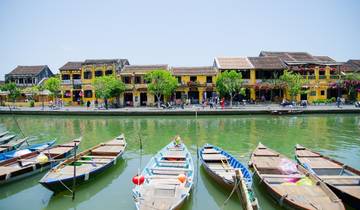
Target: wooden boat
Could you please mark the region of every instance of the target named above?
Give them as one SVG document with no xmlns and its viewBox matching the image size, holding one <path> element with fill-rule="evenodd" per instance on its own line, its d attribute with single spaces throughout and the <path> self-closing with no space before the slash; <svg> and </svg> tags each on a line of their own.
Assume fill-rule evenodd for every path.
<svg viewBox="0 0 360 210">
<path fill-rule="evenodd" d="M 9 132 L 10 131 L 5 131 L 1 133 L 0 134 L 0 138 L 8 134 Z"/>
<path fill-rule="evenodd" d="M 328 187 L 340 197 L 344 203 L 346 203 L 356 209 L 360 209 L 360 171 L 328 157 L 324 156 L 319 153 L 310 150 L 300 145 L 295 145 L 295 156 L 297 161 L 304 167 L 314 174 L 324 182 L 328 185 Z"/>
<path fill-rule="evenodd" d="M 42 151 L 55 144 L 56 140 L 55 139 L 48 142 L 43 143 L 33 144 L 29 146 L 18 150 L 14 150 L 6 152 L 0 154 L 0 161 L 2 161 L 16 157 L 27 154 L 33 152 L 38 151 Z"/>
<path fill-rule="evenodd" d="M 180 209 L 185 200 L 189 197 L 193 184 L 194 172 L 194 167 L 193 160 L 190 153 L 184 144 L 176 140 L 167 145 L 152 158 L 141 173 L 141 177 L 144 177 L 144 183 L 136 186 L 133 190 L 133 194 L 135 205 L 138 210 L 165 210 Z"/>
<path fill-rule="evenodd" d="M 271 196 L 277 201 L 279 205 L 287 209 L 316 210 L 322 209 L 341 210 L 345 209 L 342 202 L 325 184 L 303 167 L 294 163 L 293 161 L 275 151 L 274 151 L 259 143 L 255 150 L 251 155 L 249 165 L 255 169 L 255 177 L 260 180 L 260 184 L 262 184 Z"/>
<path fill-rule="evenodd" d="M 234 182 L 235 175 L 235 171 L 238 170 L 241 172 L 242 177 L 241 181 L 244 180 L 246 184 L 237 184 L 236 187 L 242 187 L 240 191 L 244 192 L 242 198 L 244 209 L 249 210 L 254 209 L 258 209 L 258 203 L 251 188 L 252 184 L 252 173 L 239 161 L 234 157 L 225 151 L 218 147 L 208 144 L 206 144 L 200 149 L 199 154 L 201 163 L 205 170 L 216 182 L 230 190 L 234 189 L 235 185 L 235 180 Z"/>
<path fill-rule="evenodd" d="M 0 145 L 0 154 L 3 153 L 4 153 L 14 150 L 18 148 L 24 143 L 28 140 L 28 137 L 26 137 L 24 138 L 15 140 L 2 145 Z"/>
<path fill-rule="evenodd" d="M 7 135 L 0 138 L 0 145 L 5 144 L 12 140 L 16 135 L 12 134 L 14 135 Z"/>
<path fill-rule="evenodd" d="M 294 115 L 303 113 L 303 110 L 297 110 L 291 109 L 289 110 L 273 110 L 269 112 L 273 115 Z"/>
<path fill-rule="evenodd" d="M 21 179 L 32 175 L 48 169 L 54 166 L 61 160 L 71 155 L 74 151 L 74 146 L 78 147 L 81 140 L 81 139 L 76 139 L 68 143 L 63 144 L 54 146 L 47 149 L 43 151 L 37 151 L 16 157 L 0 162 L 0 185 Z"/>
<path fill-rule="evenodd" d="M 71 189 L 73 184 L 73 179 L 75 178 L 77 185 L 87 182 L 99 174 L 112 166 L 116 165 L 117 160 L 122 156 L 127 145 L 126 141 L 123 134 L 105 143 L 102 143 L 78 154 L 75 158 L 71 158 L 64 161 L 57 166 L 52 169 L 39 181 L 43 186 L 52 191 L 57 192 L 63 191 L 67 189 Z M 74 178 L 74 167 L 75 167 L 76 173 Z"/>
</svg>

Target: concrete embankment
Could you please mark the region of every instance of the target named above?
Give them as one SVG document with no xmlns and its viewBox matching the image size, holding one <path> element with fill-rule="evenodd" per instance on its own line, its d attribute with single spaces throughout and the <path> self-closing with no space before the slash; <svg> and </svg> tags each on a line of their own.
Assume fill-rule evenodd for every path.
<svg viewBox="0 0 360 210">
<path fill-rule="evenodd" d="M 171 116 L 182 115 L 186 116 L 195 115 L 252 115 L 277 114 L 281 115 L 298 114 L 328 114 L 349 113 L 360 114 L 360 109 L 353 106 L 345 106 L 341 108 L 338 108 L 334 106 L 325 106 L 327 107 L 315 106 L 298 109 L 290 109 L 277 106 L 259 106 L 257 107 L 245 107 L 229 109 L 229 108 L 223 110 L 221 109 L 196 108 L 168 110 L 164 109 L 146 108 L 127 108 L 104 110 L 89 110 L 77 107 L 63 108 L 60 110 L 49 110 L 51 109 L 42 110 L 38 108 L 24 108 L 11 110 L 5 109 L 0 110 L 0 114 L 32 115 L 78 115 L 101 116 L 167 116 L 165 115 Z"/>
</svg>

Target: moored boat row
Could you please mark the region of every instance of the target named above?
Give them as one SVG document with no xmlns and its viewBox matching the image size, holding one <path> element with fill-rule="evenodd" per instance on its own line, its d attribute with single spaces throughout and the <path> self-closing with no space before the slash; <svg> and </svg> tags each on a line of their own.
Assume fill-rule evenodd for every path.
<svg viewBox="0 0 360 210">
<path fill-rule="evenodd" d="M 360 176 L 359 171 L 297 144 L 295 148 L 296 159 L 299 164 L 260 143 L 250 156 L 249 166 L 255 170 L 253 174 L 245 165 L 228 152 L 214 145 L 206 144 L 198 151 L 200 161 L 206 173 L 216 182 L 233 193 L 237 192 L 244 210 L 260 209 L 257 199 L 253 190 L 253 183 L 257 180 L 278 203 L 282 207 L 288 209 L 345 209 L 343 201 L 357 209 L 359 208 Z M 45 147 L 29 153 L 15 156 L 15 152 L 12 158 L 0 162 L 0 184 L 8 183 L 31 175 L 44 170 L 51 168 L 49 172 L 38 182 L 55 193 L 66 190 L 70 190 L 74 186 L 87 182 L 116 164 L 123 154 L 127 146 L 126 137 L 122 134 L 112 140 L 99 144 L 72 157 L 74 150 L 78 146 L 82 139 L 76 139 L 68 143 L 51 147 L 48 143 L 33 148 Z M 158 210 L 180 209 L 189 196 L 194 186 L 195 172 L 194 162 L 191 153 L 178 136 L 151 158 L 147 165 L 133 179 L 135 186 L 133 190 L 133 197 L 136 208 L 140 210 Z"/>
</svg>

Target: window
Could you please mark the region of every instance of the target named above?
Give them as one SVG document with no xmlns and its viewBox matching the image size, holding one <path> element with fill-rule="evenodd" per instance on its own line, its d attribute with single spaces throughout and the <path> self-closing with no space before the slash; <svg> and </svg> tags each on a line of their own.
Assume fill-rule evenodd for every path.
<svg viewBox="0 0 360 210">
<path fill-rule="evenodd" d="M 142 83 L 141 80 L 141 76 L 136 76 L 135 79 L 135 84 L 141 84 Z"/>
<path fill-rule="evenodd" d="M 26 84 L 27 83 L 28 84 L 32 84 L 32 78 L 27 78 Z"/>
<path fill-rule="evenodd" d="M 324 96 L 325 95 L 325 91 L 323 90 L 321 90 L 320 93 L 321 96 Z"/>
<path fill-rule="evenodd" d="M 99 77 L 103 76 L 103 72 L 99 70 L 97 71 L 95 71 L 95 77 Z"/>
<path fill-rule="evenodd" d="M 181 76 L 177 76 L 177 80 L 180 85 L 182 83 Z"/>
<path fill-rule="evenodd" d="M 73 76 L 73 79 L 81 79 L 81 78 L 80 74 L 73 74 L 72 78 Z"/>
<path fill-rule="evenodd" d="M 70 90 L 66 90 L 63 95 L 63 98 L 70 98 L 71 96 L 71 91 Z"/>
<path fill-rule="evenodd" d="M 206 79 L 207 84 L 208 83 L 212 83 L 212 76 L 207 76 Z"/>
<path fill-rule="evenodd" d="M 84 79 L 92 79 L 92 72 L 91 71 L 87 71 L 83 73 L 84 77 Z"/>
<path fill-rule="evenodd" d="M 20 78 L 18 83 L 21 84 L 22 84 L 24 80 L 22 79 L 24 78 Z"/>
<path fill-rule="evenodd" d="M 190 81 L 195 82 L 197 81 L 197 77 L 195 76 L 190 76 Z"/>
<path fill-rule="evenodd" d="M 84 93 L 84 98 L 92 98 L 93 94 L 92 95 L 92 90 L 85 90 Z"/>
<path fill-rule="evenodd" d="M 123 82 L 126 84 L 131 84 L 131 78 L 129 76 L 125 76 L 124 78 L 123 76 Z"/>
<path fill-rule="evenodd" d="M 61 76 L 62 80 L 70 80 L 70 75 L 66 74 L 62 75 Z"/>
<path fill-rule="evenodd" d="M 325 75 L 325 71 L 320 70 L 319 73 L 319 75 Z"/>
<path fill-rule="evenodd" d="M 111 70 L 106 70 L 105 73 L 105 75 L 112 75 L 113 73 L 113 71 Z"/>
</svg>

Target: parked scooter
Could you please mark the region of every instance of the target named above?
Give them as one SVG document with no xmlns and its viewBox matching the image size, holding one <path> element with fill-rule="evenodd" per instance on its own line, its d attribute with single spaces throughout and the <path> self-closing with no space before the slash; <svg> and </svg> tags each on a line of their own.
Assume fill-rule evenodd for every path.
<svg viewBox="0 0 360 210">
<path fill-rule="evenodd" d="M 168 102 L 161 104 L 161 107 L 164 109 L 175 109 L 175 107 Z"/>
</svg>

